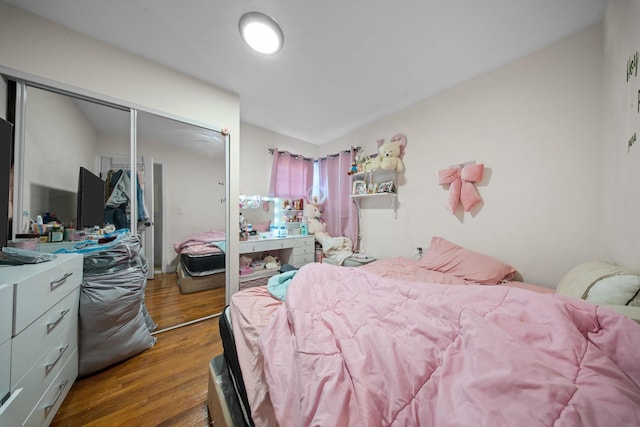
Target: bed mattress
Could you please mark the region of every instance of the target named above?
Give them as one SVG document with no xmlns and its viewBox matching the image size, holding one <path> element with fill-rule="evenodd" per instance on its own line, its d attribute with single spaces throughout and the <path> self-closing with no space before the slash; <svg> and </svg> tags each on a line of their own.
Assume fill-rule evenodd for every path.
<svg viewBox="0 0 640 427">
<path fill-rule="evenodd" d="M 234 427 L 247 426 L 246 420 L 243 414 L 241 406 L 237 396 L 232 378 L 227 363 L 222 354 L 212 359 L 209 365 L 209 375 L 207 405 L 211 419 L 216 427 Z"/>
<path fill-rule="evenodd" d="M 228 376 L 234 392 L 232 398 L 228 398 L 230 405 L 237 405 L 242 416 L 245 425 L 254 425 L 250 416 L 250 412 L 249 405 L 236 350 L 235 340 L 233 334 L 232 324 L 228 305 L 219 318 L 219 328 L 224 350 L 223 353 L 224 361 L 228 370 Z"/>
<path fill-rule="evenodd" d="M 225 253 L 192 254 L 182 253 L 180 256 L 180 263 L 183 267 L 185 272 L 191 276 L 206 276 L 225 268 Z"/>
<path fill-rule="evenodd" d="M 220 288 L 225 286 L 225 270 L 215 270 L 207 275 L 199 276 L 191 276 L 183 268 L 182 264 L 178 264 L 177 271 L 178 278 L 177 282 L 181 292 L 186 294 L 211 289 Z"/>
</svg>

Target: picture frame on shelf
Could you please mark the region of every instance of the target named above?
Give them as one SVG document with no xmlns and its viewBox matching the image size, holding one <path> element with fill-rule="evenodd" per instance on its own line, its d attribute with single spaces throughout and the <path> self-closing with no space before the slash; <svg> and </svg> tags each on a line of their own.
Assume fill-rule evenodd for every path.
<svg viewBox="0 0 640 427">
<path fill-rule="evenodd" d="M 393 193 L 395 190 L 393 181 L 386 181 L 384 182 L 380 182 L 377 187 L 377 193 Z"/>
<path fill-rule="evenodd" d="M 352 191 L 352 195 L 363 195 L 367 194 L 367 185 L 365 181 L 363 180 L 354 180 L 353 183 Z"/>
<path fill-rule="evenodd" d="M 367 194 L 372 194 L 376 193 L 378 185 L 378 183 L 374 182 L 372 182 L 368 184 L 367 190 Z"/>
</svg>

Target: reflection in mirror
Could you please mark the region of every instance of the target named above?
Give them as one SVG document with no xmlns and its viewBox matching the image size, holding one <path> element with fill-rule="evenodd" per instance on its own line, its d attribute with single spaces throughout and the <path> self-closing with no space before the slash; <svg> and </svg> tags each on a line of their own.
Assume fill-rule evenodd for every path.
<svg viewBox="0 0 640 427">
<path fill-rule="evenodd" d="M 274 200 L 267 200 L 263 197 L 258 195 L 254 196 L 246 196 L 240 195 L 240 213 L 243 217 L 244 221 L 252 225 L 253 230 L 264 231 L 268 231 L 274 215 Z M 252 198 L 256 198 L 260 201 L 257 203 L 243 203 L 243 196 L 248 200 Z"/>
<path fill-rule="evenodd" d="M 140 228 L 149 261 L 152 266 L 153 278 L 147 282 L 146 301 L 147 307 L 159 330 L 168 328 L 222 312 L 225 302 L 225 285 L 226 281 L 224 252 L 226 248 L 225 222 L 226 218 L 226 149 L 224 136 L 218 132 L 191 124 L 140 111 L 137 118 L 137 151 L 139 162 L 139 177 L 145 190 L 145 204 L 150 219 L 144 227 Z"/>
<path fill-rule="evenodd" d="M 75 228 L 76 221 L 79 168 L 83 167 L 98 175 L 98 159 L 102 152 L 112 152 L 113 148 L 109 143 L 114 133 L 127 138 L 130 112 L 30 86 L 26 89 L 24 145 L 21 186 L 22 190 L 18 212 L 24 213 L 17 218 L 17 233 L 28 233 L 30 229 L 30 218 L 35 220 L 39 214 L 45 222 L 57 220 L 68 228 Z M 85 115 L 89 108 L 100 120 L 96 122 L 92 117 Z M 123 152 L 118 154 L 126 156 L 128 152 L 128 139 Z"/>
<path fill-rule="evenodd" d="M 223 255 L 221 268 L 216 264 L 215 275 L 201 269 L 208 266 L 211 248 L 220 247 L 223 252 L 226 248 L 226 138 L 216 131 L 153 114 L 139 111 L 137 115 L 137 173 L 132 175 L 135 182 L 138 176 L 144 199 L 142 203 L 148 219 L 139 223 L 137 229 L 143 239 L 143 250 L 150 264 L 145 296 L 146 304 L 152 319 L 157 325 L 157 332 L 219 313 L 224 308 L 226 278 Z M 32 225 L 29 218 L 58 219 L 64 225 L 74 227 L 76 217 L 79 168 L 83 167 L 107 181 L 110 172 L 118 169 L 131 170 L 131 152 L 130 111 L 56 92 L 29 86 L 26 90 L 24 141 L 18 195 L 17 212 L 21 213 L 15 222 L 16 233 L 27 233 Z M 193 264 L 193 276 L 180 269 L 183 255 L 175 251 L 174 245 L 204 234 L 210 239 L 198 255 L 187 259 Z"/>
</svg>

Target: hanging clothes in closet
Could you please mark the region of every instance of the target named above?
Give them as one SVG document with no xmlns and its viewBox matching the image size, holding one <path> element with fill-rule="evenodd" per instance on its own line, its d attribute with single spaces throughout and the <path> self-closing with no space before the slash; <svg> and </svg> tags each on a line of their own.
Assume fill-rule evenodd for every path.
<svg viewBox="0 0 640 427">
<path fill-rule="evenodd" d="M 113 224 L 118 229 L 129 228 L 130 224 L 131 204 L 130 184 L 131 176 L 130 170 L 120 169 L 116 170 L 109 170 L 106 178 L 105 207 L 103 220 L 104 224 Z M 136 180 L 136 198 L 137 212 L 136 212 L 138 228 L 143 227 L 148 223 L 149 218 L 148 211 L 145 205 L 143 189 L 140 184 L 141 180 L 139 174 Z"/>
</svg>

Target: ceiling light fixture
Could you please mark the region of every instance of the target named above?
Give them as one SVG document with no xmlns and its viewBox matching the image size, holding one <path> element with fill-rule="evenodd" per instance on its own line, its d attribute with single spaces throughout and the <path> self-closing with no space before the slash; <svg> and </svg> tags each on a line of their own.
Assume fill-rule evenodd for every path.
<svg viewBox="0 0 640 427">
<path fill-rule="evenodd" d="M 284 42 L 284 38 L 283 33 L 280 27 L 271 17 L 259 12 L 247 12 L 239 19 L 239 29 L 242 37 L 249 47 L 258 52 L 265 54 L 273 54 L 277 52 L 281 49 Z"/>
</svg>

